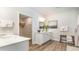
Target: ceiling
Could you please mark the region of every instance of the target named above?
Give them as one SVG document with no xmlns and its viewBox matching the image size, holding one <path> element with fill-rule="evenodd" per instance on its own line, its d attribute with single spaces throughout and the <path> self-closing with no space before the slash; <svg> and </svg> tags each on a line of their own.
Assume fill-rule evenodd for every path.
<svg viewBox="0 0 79 59">
<path fill-rule="evenodd" d="M 48 17 L 52 15 L 54 15 L 61 12 L 67 11 L 71 10 L 69 11 L 74 10 L 75 10 L 79 9 L 78 7 L 33 7 L 32 9 L 37 12 L 44 16 L 44 17 Z"/>
</svg>

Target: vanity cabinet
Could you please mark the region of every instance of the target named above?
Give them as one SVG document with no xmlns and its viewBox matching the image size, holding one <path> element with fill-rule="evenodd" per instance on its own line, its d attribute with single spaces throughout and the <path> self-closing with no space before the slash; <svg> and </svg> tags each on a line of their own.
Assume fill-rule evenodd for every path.
<svg viewBox="0 0 79 59">
<path fill-rule="evenodd" d="M 42 45 L 43 44 L 51 39 L 51 35 L 50 34 L 52 33 L 46 32 L 44 33 L 36 33 L 36 44 Z"/>
</svg>

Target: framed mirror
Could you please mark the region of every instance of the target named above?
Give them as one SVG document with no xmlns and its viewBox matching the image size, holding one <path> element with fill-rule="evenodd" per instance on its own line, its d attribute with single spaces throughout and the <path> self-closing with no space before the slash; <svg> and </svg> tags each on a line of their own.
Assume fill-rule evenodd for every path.
<svg viewBox="0 0 79 59">
<path fill-rule="evenodd" d="M 48 21 L 48 28 L 52 28 L 53 29 L 54 28 L 55 30 L 58 26 L 58 21 L 56 20 L 50 20 L 52 21 Z"/>
<path fill-rule="evenodd" d="M 39 28 L 42 29 L 44 28 L 44 22 L 39 22 Z"/>
</svg>

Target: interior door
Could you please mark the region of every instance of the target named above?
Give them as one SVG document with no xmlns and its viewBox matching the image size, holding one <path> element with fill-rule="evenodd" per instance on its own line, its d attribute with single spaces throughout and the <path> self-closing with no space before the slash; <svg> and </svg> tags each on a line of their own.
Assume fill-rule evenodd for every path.
<svg viewBox="0 0 79 59">
<path fill-rule="evenodd" d="M 26 37 L 32 38 L 32 18 L 28 16 L 22 15 L 20 15 L 20 23 L 19 24 L 20 28 L 19 26 L 20 31 L 20 35 Z"/>
</svg>

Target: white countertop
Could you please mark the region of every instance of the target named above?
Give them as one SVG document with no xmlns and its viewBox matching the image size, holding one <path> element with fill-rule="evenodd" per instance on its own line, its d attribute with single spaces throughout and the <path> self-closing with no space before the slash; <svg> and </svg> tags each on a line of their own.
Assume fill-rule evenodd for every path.
<svg viewBox="0 0 79 59">
<path fill-rule="evenodd" d="M 16 35 L 5 35 L 1 37 L 0 35 L 0 47 L 1 47 L 13 44 L 18 43 L 23 41 L 30 40 L 30 38 L 23 37 Z"/>
</svg>

